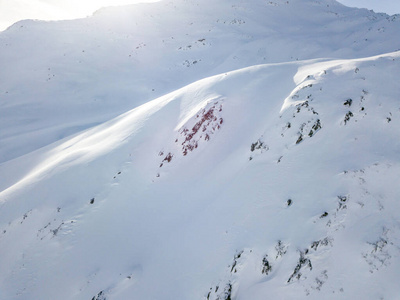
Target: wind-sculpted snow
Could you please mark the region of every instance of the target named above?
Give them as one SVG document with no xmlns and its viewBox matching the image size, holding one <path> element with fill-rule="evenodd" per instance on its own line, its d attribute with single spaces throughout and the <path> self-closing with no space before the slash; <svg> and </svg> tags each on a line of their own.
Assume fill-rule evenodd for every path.
<svg viewBox="0 0 400 300">
<path fill-rule="evenodd" d="M 399 175 L 400 93 L 397 76 L 400 72 L 400 52 L 374 53 L 397 45 L 390 34 L 398 24 L 389 17 L 344 7 L 333 1 L 277 1 L 221 2 L 172 1 L 132 7 L 123 11 L 117 8 L 99 11 L 95 17 L 80 21 L 44 24 L 24 22 L 36 30 L 76 26 L 74 33 L 64 33 L 81 42 L 66 48 L 67 55 L 82 62 L 80 83 L 71 83 L 78 65 L 59 63 L 58 84 L 42 91 L 40 115 L 28 98 L 22 98 L 33 87 L 32 60 L 21 53 L 30 69 L 18 79 L 14 72 L 1 85 L 11 87 L 20 83 L 21 90 L 13 89 L 14 104 L 6 97 L 0 109 L 8 114 L 2 134 L 13 146 L 2 148 L 4 161 L 0 166 L 0 299 L 208 299 L 397 299 L 400 266 Z M 86 52 L 71 53 L 94 32 L 91 24 L 110 29 L 96 36 L 111 38 L 102 47 L 117 47 L 109 60 L 99 60 L 107 51 L 85 55 L 94 49 L 88 40 Z M 352 31 L 351 39 L 369 34 L 384 22 L 391 25 L 360 47 L 357 41 L 346 50 L 345 42 L 336 44 L 343 32 L 342 22 L 349 22 L 364 32 Z M 293 16 L 296 22 L 281 26 L 282 39 L 269 49 L 262 34 L 274 35 L 275 23 L 281 15 Z M 146 32 L 135 31 L 136 44 L 127 55 L 135 63 L 126 65 L 120 55 L 126 45 L 123 38 L 132 41 L 127 28 L 143 28 L 144 24 L 150 28 Z M 182 22 L 191 28 L 189 36 L 179 35 L 172 25 L 171 11 L 178 11 Z M 1 35 L 1 39 L 22 43 L 23 29 L 17 24 Z M 325 26 L 303 26 L 322 32 L 337 32 L 328 38 L 315 37 L 315 31 L 299 32 L 295 24 L 319 24 L 326 20 Z M 337 55 L 340 59 L 321 58 L 308 60 L 289 59 L 286 52 L 313 59 L 315 53 Z M 17 145 L 30 144 L 36 137 L 39 143 L 17 153 L 9 153 Z M 288 49 L 307 35 L 310 48 Z M 51 51 L 37 62 L 38 70 L 55 57 Z M 37 129 L 45 125 L 58 136 L 40 135 Z M 344 59 L 358 54 L 378 54 L 372 57 Z M 281 62 L 261 64 L 263 56 Z M 50 102 L 50 95 L 59 95 L 58 106 Z M 85 102 L 95 94 L 99 96 L 97 104 Z M 154 50 L 165 42 L 163 56 Z M 271 15 L 260 28 L 263 12 Z M 306 9 L 319 13 L 311 20 Z M 110 67 L 109 71 L 99 75 L 98 69 Z M 196 20 L 211 20 L 216 22 L 197 24 Z M 167 33 L 169 38 L 161 42 L 157 39 Z M 34 111 L 29 116 L 18 109 Z M 77 33 L 86 28 L 91 34 Z M 60 111 L 49 114 L 56 106 Z"/>
<path fill-rule="evenodd" d="M 226 1 L 175 0 L 104 9 L 85 19 L 70 21 L 51 22 L 21 21 L 0 34 L 0 101 L 0 163 L 23 155 L 54 142 L 100 124 L 142 104 L 206 77 L 259 64 L 286 62 L 327 57 L 342 58 L 359 58 L 400 50 L 400 39 L 395 38 L 400 30 L 399 17 L 346 7 L 334 1 L 283 1 Z"/>
<path fill-rule="evenodd" d="M 111 121 L 1 166 L 1 176 L 13 183 L 1 193 L 1 296 L 6 299 L 47 298 L 76 299 L 176 298 L 205 299 L 264 299 L 266 295 L 283 298 L 328 299 L 334 295 L 340 298 L 392 298 L 397 292 L 396 276 L 400 265 L 398 186 L 398 143 L 394 142 L 399 133 L 400 108 L 397 83 L 392 78 L 399 70 L 399 53 L 394 53 L 365 59 L 292 63 L 252 67 L 204 79 L 139 107 Z M 345 121 L 349 111 L 353 117 Z"/>
</svg>

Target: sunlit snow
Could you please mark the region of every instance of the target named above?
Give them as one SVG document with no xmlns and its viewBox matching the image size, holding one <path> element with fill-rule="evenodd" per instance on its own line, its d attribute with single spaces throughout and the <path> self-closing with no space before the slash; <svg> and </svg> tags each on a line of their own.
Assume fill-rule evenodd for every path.
<svg viewBox="0 0 400 300">
<path fill-rule="evenodd" d="M 0 242 L 0 299 L 201 299 L 205 300 L 312 299 L 396 299 L 399 294 L 398 281 L 400 266 L 399 183 L 400 86 L 397 76 L 400 72 L 400 22 L 397 17 L 344 6 L 332 0 L 219 1 L 173 0 L 102 9 L 90 18 L 56 22 L 22 21 L 0 33 Z"/>
</svg>

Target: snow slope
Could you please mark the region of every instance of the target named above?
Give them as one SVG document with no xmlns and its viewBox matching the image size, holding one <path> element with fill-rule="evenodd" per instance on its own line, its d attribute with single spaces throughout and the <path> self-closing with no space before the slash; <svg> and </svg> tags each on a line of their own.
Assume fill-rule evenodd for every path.
<svg viewBox="0 0 400 300">
<path fill-rule="evenodd" d="M 0 83 L 12 98 L 2 100 L 0 186 L 0 299 L 266 299 L 395 299 L 399 296 L 398 279 L 400 267 L 399 174 L 400 88 L 397 76 L 400 70 L 400 52 L 391 52 L 398 47 L 394 34 L 399 28 L 397 19 L 360 10 L 349 9 L 333 1 L 245 2 L 217 2 L 174 1 L 134 6 L 130 9 L 101 11 L 93 18 L 71 22 L 49 23 L 21 23 L 0 35 L 0 39 L 12 41 L 15 53 L 2 46 L 2 64 L 12 72 Z M 134 13 L 149 26 L 160 26 L 141 33 L 149 50 L 135 56 L 136 68 L 123 61 L 124 40 L 102 40 L 101 46 L 108 49 L 90 53 L 82 67 L 78 66 L 80 43 L 90 46 L 93 40 L 103 38 L 99 25 L 113 29 L 109 36 L 124 36 Z M 66 36 L 75 39 L 70 43 L 71 59 L 58 64 L 59 72 L 47 87 L 36 74 L 57 57 Z M 195 18 L 199 23 L 187 38 L 168 10 L 180 10 L 181 21 Z M 216 33 L 205 36 L 206 20 L 229 20 L 232 12 L 243 17 L 246 23 L 228 25 L 215 21 Z M 48 40 L 46 53 L 39 50 L 45 43 L 30 44 L 38 51 L 30 56 L 22 50 L 24 42 L 38 38 L 44 31 Z M 188 49 L 179 49 L 178 42 L 199 41 L 201 35 L 212 45 L 193 45 Z M 370 38 L 360 49 L 342 38 L 353 39 L 355 35 Z M 167 32 L 177 36 L 163 49 L 158 38 Z M 202 61 L 187 67 L 176 63 L 191 55 Z M 272 54 L 264 59 L 253 55 L 262 45 Z M 95 104 L 87 99 L 101 94 L 103 103 Z M 271 38 L 265 28 L 281 31 Z M 346 29 L 346 19 L 360 30 Z M 245 42 L 245 31 L 254 35 L 253 40 Z M 388 27 L 383 31 L 377 31 L 382 22 Z M 307 50 L 305 44 L 316 45 Z"/>
<path fill-rule="evenodd" d="M 392 16 L 346 7 L 334 1 L 238 1 L 194 1 L 176 0 L 134 5 L 121 8 L 111 8 L 98 11 L 93 17 L 74 21 L 46 22 L 21 21 L 0 34 L 0 95 L 1 99 L 0 122 L 0 162 L 4 162 L 106 121 L 133 108 L 197 80 L 225 72 L 258 64 L 283 62 L 319 58 L 359 58 L 400 50 L 400 40 L 396 38 L 400 29 L 398 15 Z"/>
</svg>

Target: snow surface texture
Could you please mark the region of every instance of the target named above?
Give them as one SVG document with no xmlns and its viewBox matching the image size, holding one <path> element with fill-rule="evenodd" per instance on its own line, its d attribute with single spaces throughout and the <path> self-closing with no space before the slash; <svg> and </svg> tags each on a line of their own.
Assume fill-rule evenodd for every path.
<svg viewBox="0 0 400 300">
<path fill-rule="evenodd" d="M 344 7 L 334 1 L 204 1 L 180 0 L 102 10 L 89 19 L 64 22 L 19 22 L 0 35 L 0 115 L 0 299 L 276 299 L 396 299 L 400 294 L 398 282 L 400 266 L 400 140 L 400 62 L 399 17 Z"/>
</svg>

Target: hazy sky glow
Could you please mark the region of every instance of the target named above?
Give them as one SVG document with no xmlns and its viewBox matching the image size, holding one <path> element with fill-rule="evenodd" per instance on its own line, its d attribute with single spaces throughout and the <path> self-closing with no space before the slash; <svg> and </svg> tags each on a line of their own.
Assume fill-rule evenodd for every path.
<svg viewBox="0 0 400 300">
<path fill-rule="evenodd" d="M 51 20 L 60 20 L 81 18 L 89 16 L 102 7 L 109 6 L 114 6 L 138 3 L 151 2 L 156 2 L 160 0 L 0 0 L 0 31 L 4 30 L 11 25 L 19 20 L 28 19 Z"/>
<path fill-rule="evenodd" d="M 7 27 L 20 20 L 27 19 L 54 20 L 60 20 L 80 18 L 90 15 L 95 11 L 104 6 L 113 6 L 137 3 L 142 2 L 155 2 L 160 0 L 0 0 L 0 31 L 5 30 Z M 389 14 L 395 14 L 400 13 L 400 0 L 338 0 L 343 4 L 348 6 L 372 9 L 377 12 L 385 12 Z"/>
</svg>

